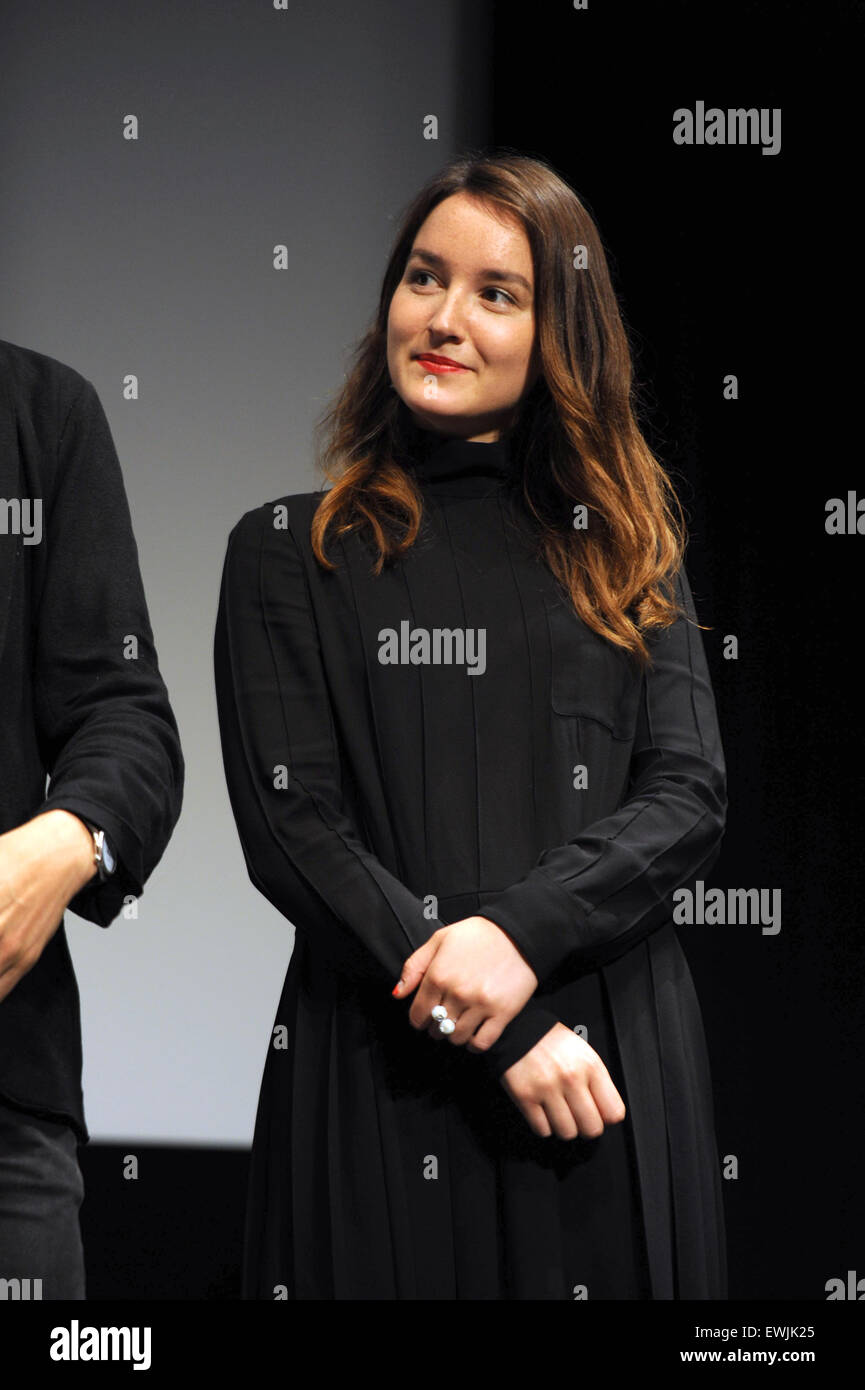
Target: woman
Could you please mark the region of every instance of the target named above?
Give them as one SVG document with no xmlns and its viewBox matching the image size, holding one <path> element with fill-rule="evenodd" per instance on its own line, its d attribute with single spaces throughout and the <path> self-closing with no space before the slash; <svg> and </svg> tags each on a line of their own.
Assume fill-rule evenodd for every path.
<svg viewBox="0 0 865 1390">
<path fill-rule="evenodd" d="M 252 1155 L 243 1285 L 246 1297 L 415 1299 L 725 1298 L 723 1222 L 708 1065 L 699 1007 L 672 921 L 672 891 L 707 872 L 717 855 L 726 811 L 723 751 L 666 479 L 633 419 L 630 354 L 596 227 L 573 192 L 544 162 L 509 153 L 454 161 L 407 208 L 386 271 L 377 315 L 332 412 L 325 464 L 330 490 L 285 497 L 244 514 L 229 537 L 214 644 L 223 762 L 251 881 L 296 926 L 296 940 L 265 1066 Z"/>
</svg>

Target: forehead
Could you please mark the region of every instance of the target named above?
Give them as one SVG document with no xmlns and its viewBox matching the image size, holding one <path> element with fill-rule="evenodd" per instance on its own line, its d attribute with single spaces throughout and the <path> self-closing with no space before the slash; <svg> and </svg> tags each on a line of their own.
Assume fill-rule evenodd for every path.
<svg viewBox="0 0 865 1390">
<path fill-rule="evenodd" d="M 457 259 L 476 260 L 478 265 L 498 265 L 531 274 L 532 264 L 530 247 L 524 228 L 515 216 L 499 206 L 490 206 L 461 191 L 445 199 L 434 208 L 418 229 L 412 246 L 433 250 L 450 262 Z"/>
</svg>

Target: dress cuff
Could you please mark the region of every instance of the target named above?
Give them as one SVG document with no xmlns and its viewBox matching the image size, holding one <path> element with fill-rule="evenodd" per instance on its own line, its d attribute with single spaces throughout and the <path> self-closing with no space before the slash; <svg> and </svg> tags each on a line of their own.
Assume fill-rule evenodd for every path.
<svg viewBox="0 0 865 1390">
<path fill-rule="evenodd" d="M 477 1058 L 495 1080 L 500 1078 L 505 1071 L 533 1048 L 546 1033 L 560 1021 L 556 1015 L 549 1010 L 536 1005 L 530 1000 L 520 1013 L 515 1016 L 502 1032 L 496 1042 Z"/>
<path fill-rule="evenodd" d="M 573 898 L 556 880 L 540 869 L 534 869 L 522 880 L 484 901 L 477 909 L 478 913 L 501 927 L 518 947 L 542 984 L 578 946 L 579 909 Z"/>
</svg>

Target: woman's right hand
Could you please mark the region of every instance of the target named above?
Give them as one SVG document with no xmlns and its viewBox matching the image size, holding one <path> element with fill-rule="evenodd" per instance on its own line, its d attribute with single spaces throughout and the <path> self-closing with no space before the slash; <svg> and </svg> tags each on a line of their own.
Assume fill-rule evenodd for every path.
<svg viewBox="0 0 865 1390">
<path fill-rule="evenodd" d="M 541 1137 L 549 1137 L 553 1133 L 561 1139 L 596 1138 L 602 1133 L 606 1124 L 617 1124 L 625 1118 L 626 1108 L 601 1058 L 586 1041 L 559 1022 L 539 1040 L 533 1048 L 501 1075 L 501 1084 L 522 1113 L 533 1131 Z"/>
</svg>

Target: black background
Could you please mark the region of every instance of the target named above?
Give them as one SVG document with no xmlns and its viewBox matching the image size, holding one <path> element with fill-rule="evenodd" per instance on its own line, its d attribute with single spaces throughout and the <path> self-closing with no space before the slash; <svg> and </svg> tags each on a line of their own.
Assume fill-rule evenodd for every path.
<svg viewBox="0 0 865 1390">
<path fill-rule="evenodd" d="M 729 782 L 729 826 L 711 886 L 782 889 L 782 931 L 770 937 L 752 925 L 681 927 L 703 1009 L 715 1083 L 719 1151 L 739 1157 L 739 1179 L 725 1182 L 731 1298 L 824 1299 L 826 1279 L 865 1269 L 862 1173 L 863 1056 L 861 632 L 861 582 L 865 536 L 827 536 L 825 502 L 865 485 L 860 453 L 862 224 L 854 212 L 861 159 L 860 82 L 864 9 L 847 4 L 732 3 L 720 5 L 532 5 L 532 21 L 519 31 L 497 10 L 495 127 L 498 142 L 547 159 L 577 192 L 599 223 L 634 346 L 647 439 L 676 482 L 692 535 L 687 559 L 719 711 Z M 759 146 L 679 146 L 672 143 L 673 111 L 697 103 L 721 107 L 781 108 L 781 150 L 764 156 Z M 543 74 L 543 99 L 525 100 L 531 75 Z M 738 377 L 739 400 L 723 400 L 723 378 Z M 738 636 L 738 660 L 723 659 L 725 635 Z"/>
</svg>

